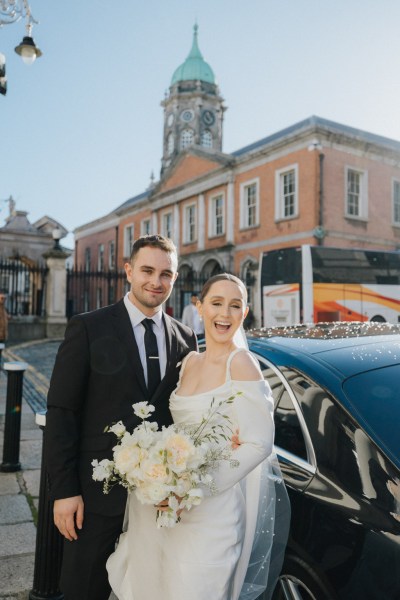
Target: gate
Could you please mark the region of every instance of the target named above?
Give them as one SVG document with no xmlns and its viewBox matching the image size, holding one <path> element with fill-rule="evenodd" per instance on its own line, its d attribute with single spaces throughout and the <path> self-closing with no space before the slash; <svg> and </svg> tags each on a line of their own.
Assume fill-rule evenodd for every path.
<svg viewBox="0 0 400 600">
<path fill-rule="evenodd" d="M 10 316 L 45 316 L 46 281 L 48 270 L 47 266 L 26 263 L 19 259 L 0 259 L 0 292 L 6 295 L 6 310 Z"/>
</svg>

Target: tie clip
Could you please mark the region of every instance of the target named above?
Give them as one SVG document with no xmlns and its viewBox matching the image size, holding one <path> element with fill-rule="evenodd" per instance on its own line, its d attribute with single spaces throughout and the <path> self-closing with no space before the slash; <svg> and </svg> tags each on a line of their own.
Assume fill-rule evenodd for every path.
<svg viewBox="0 0 400 600">
<path fill-rule="evenodd" d="M 149 359 L 157 359 L 158 361 L 159 357 L 157 356 L 148 356 Z"/>
</svg>

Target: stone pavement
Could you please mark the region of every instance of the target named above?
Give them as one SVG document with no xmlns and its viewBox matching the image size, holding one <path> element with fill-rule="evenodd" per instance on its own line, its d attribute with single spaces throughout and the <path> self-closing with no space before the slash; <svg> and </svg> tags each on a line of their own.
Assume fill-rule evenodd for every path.
<svg viewBox="0 0 400 600">
<path fill-rule="evenodd" d="M 41 461 L 42 432 L 36 423 L 34 411 L 44 407 L 48 384 L 56 353 L 60 340 L 31 343 L 7 348 L 3 352 L 3 360 L 7 362 L 17 360 L 27 362 L 29 366 L 24 375 L 24 384 L 21 417 L 20 458 L 22 469 L 14 473 L 0 473 L 0 598 L 6 600 L 26 600 L 33 583 L 34 558 Z M 7 372 L 0 371 L 0 463 L 3 456 L 3 447 L 7 381 Z"/>
<path fill-rule="evenodd" d="M 45 408 L 47 392 L 56 354 L 61 340 L 42 340 L 5 348 L 3 352 L 3 361 L 22 361 L 27 363 L 28 367 L 24 374 L 23 385 L 23 398 L 21 415 L 20 460 L 22 469 L 15 473 L 0 473 L 0 600 L 27 600 L 33 584 L 35 547 L 42 445 L 42 432 L 35 421 L 35 413 Z M 3 450 L 7 381 L 7 372 L 0 370 L 0 464 L 3 457 Z M 112 593 L 109 600 L 118 600 Z"/>
</svg>

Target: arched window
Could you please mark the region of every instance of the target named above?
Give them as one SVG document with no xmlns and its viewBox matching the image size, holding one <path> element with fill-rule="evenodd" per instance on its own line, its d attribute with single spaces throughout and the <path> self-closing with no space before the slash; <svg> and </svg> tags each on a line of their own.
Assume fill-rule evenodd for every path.
<svg viewBox="0 0 400 600">
<path fill-rule="evenodd" d="M 174 137 L 172 133 L 171 132 L 168 136 L 167 141 L 167 149 L 168 155 L 171 155 L 173 153 L 174 149 Z"/>
<path fill-rule="evenodd" d="M 184 149 L 192 145 L 194 137 L 193 130 L 189 129 L 184 129 L 181 134 L 181 149 Z"/>
<path fill-rule="evenodd" d="M 206 130 L 202 132 L 201 137 L 201 146 L 205 147 L 212 148 L 212 141 L 213 143 L 212 135 L 211 131 L 207 130 Z"/>
</svg>

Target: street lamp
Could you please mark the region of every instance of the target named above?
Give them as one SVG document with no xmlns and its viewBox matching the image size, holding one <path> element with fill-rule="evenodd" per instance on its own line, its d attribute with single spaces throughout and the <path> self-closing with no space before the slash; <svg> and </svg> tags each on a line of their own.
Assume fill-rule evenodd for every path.
<svg viewBox="0 0 400 600">
<path fill-rule="evenodd" d="M 33 63 L 36 59 L 42 55 L 41 50 L 36 46 L 32 36 L 32 28 L 34 23 L 38 25 L 38 21 L 33 18 L 28 0 L 0 0 L 0 28 L 4 25 L 17 22 L 23 18 L 26 20 L 26 34 L 20 44 L 15 47 L 15 52 L 20 55 L 25 64 L 29 65 Z M 5 56 L 0 53 L 0 93 L 5 95 L 7 90 L 7 79 L 5 75 Z"/>
</svg>

